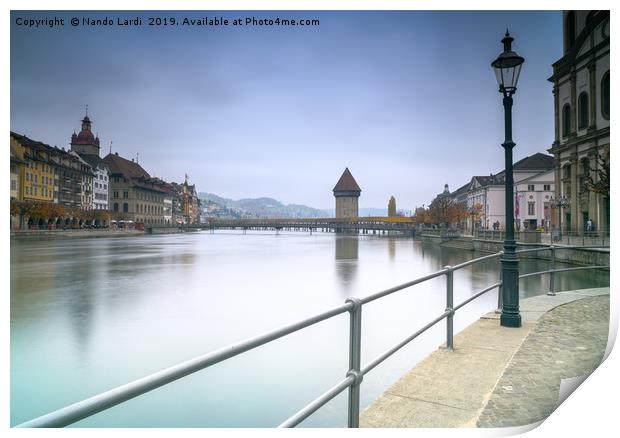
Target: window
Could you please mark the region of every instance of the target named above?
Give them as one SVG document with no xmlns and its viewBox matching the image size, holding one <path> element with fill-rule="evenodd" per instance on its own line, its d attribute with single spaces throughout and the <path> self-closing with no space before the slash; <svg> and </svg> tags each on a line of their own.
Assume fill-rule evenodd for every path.
<svg viewBox="0 0 620 438">
<path fill-rule="evenodd" d="M 571 117 L 571 109 L 569 104 L 565 104 L 562 110 L 562 131 L 563 137 L 567 137 L 571 131 L 571 125 L 570 121 Z"/>
<path fill-rule="evenodd" d="M 535 185 L 528 185 L 527 188 L 528 191 L 535 191 Z"/>
<path fill-rule="evenodd" d="M 16 185 L 17 181 L 15 180 L 11 180 L 11 190 L 16 190 L 17 188 L 17 183 Z"/>
<path fill-rule="evenodd" d="M 114 203 L 113 206 L 113 210 L 117 212 L 119 211 L 119 205 L 118 203 Z"/>
<path fill-rule="evenodd" d="M 542 190 L 546 191 L 550 191 L 551 189 L 551 188 L 550 184 L 545 184 L 544 187 L 544 189 Z"/>
<path fill-rule="evenodd" d="M 610 74 L 608 70 L 603 76 L 601 83 L 601 110 L 602 114 L 605 119 L 609 119 L 610 115 Z"/>
<path fill-rule="evenodd" d="M 586 177 L 589 176 L 590 172 L 590 163 L 588 158 L 583 158 L 581 161 L 582 175 Z"/>
<path fill-rule="evenodd" d="M 113 197 L 116 198 L 118 198 L 119 197 L 118 192 L 119 191 L 114 191 L 113 193 Z"/>
<path fill-rule="evenodd" d="M 565 164 L 563 167 L 563 178 L 565 178 L 566 179 L 571 177 L 571 165 L 569 164 Z"/>
<path fill-rule="evenodd" d="M 528 202 L 528 215 L 530 216 L 534 216 L 535 214 L 535 202 Z"/>
<path fill-rule="evenodd" d="M 589 122 L 589 112 L 588 97 L 587 93 L 584 92 L 580 94 L 578 101 L 579 119 L 579 124 L 578 122 L 579 129 L 587 129 Z"/>
<path fill-rule="evenodd" d="M 123 203 L 123 211 L 124 213 L 128 213 L 128 203 Z"/>
<path fill-rule="evenodd" d="M 128 195 L 128 191 L 124 191 L 123 194 L 123 198 L 127 199 L 129 197 Z"/>
</svg>

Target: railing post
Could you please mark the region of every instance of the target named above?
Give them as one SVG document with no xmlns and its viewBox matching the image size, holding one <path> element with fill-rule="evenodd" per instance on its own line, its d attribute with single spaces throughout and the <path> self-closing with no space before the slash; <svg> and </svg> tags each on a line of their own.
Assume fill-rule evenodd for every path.
<svg viewBox="0 0 620 438">
<path fill-rule="evenodd" d="M 349 388 L 348 407 L 348 428 L 359 428 L 360 394 L 360 387 L 363 377 L 361 370 L 361 320 L 362 304 L 359 298 L 348 298 L 345 302 L 354 304 L 350 312 L 350 327 L 349 350 L 349 369 L 346 376 L 353 376 L 355 379 L 353 383 Z"/>
<path fill-rule="evenodd" d="M 453 319 L 454 313 L 453 306 L 453 271 L 451 267 L 446 265 L 444 269 L 448 269 L 448 272 L 446 274 L 446 311 L 450 311 L 450 314 L 448 315 L 446 320 L 447 324 L 447 331 L 446 346 L 448 350 L 453 351 Z"/>
<path fill-rule="evenodd" d="M 501 312 L 503 304 L 503 268 L 502 270 L 500 266 L 499 278 L 499 282 L 500 284 L 498 288 L 498 299 L 497 308 L 495 312 L 496 313 L 501 314 Z M 503 255 L 503 251 L 499 251 L 500 257 Z"/>
<path fill-rule="evenodd" d="M 551 254 L 550 280 L 549 287 L 549 291 L 546 295 L 552 296 L 556 295 L 555 292 L 555 267 L 556 269 L 555 262 L 555 250 L 556 250 L 555 246 L 552 245 L 550 246 Z"/>
</svg>

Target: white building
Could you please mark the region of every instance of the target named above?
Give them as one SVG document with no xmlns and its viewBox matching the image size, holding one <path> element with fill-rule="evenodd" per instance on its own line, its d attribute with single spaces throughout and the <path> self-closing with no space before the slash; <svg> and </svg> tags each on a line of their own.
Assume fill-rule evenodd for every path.
<svg viewBox="0 0 620 438">
<path fill-rule="evenodd" d="M 549 170 L 521 180 L 514 185 L 515 201 L 515 225 L 517 230 L 533 230 L 542 226 L 547 232 L 551 227 L 551 208 L 550 200 L 554 195 L 555 186 L 554 183 L 554 169 Z"/>
<path fill-rule="evenodd" d="M 554 160 L 552 156 L 539 153 L 518 160 L 513 166 L 513 174 L 515 198 L 515 229 L 527 229 L 522 225 L 527 223 L 527 228 L 548 225 L 543 221 L 550 219 L 545 214 L 545 204 L 553 195 L 554 183 L 549 178 L 549 173 L 554 169 Z M 472 177 L 467 194 L 467 208 L 471 209 L 476 206 L 480 207 L 478 218 L 468 217 L 468 228 L 472 227 L 472 219 L 474 228 L 493 229 L 493 224 L 498 223 L 501 230 L 505 229 L 505 186 L 504 171 L 494 175 Z M 529 214 L 532 208 L 534 209 L 534 214 Z"/>
<path fill-rule="evenodd" d="M 582 231 L 588 219 L 593 219 L 596 230 L 609 231 L 610 215 L 610 195 L 591 192 L 586 183 L 591 176 L 595 182 L 601 177 L 597 170 L 602 168 L 599 157 L 609 164 L 610 133 L 610 11 L 564 11 L 564 56 L 553 64 L 553 74 L 549 79 L 553 84 L 555 119 L 555 139 L 549 152 L 555 156 L 555 177 L 556 197 L 563 196 L 569 199 L 571 207 L 558 211 L 553 216 L 554 224 L 565 230 L 576 232 Z M 559 218 L 560 211 L 563 217 Z"/>
<path fill-rule="evenodd" d="M 93 178 L 93 188 L 92 209 L 97 210 L 109 210 L 109 170 L 106 164 L 98 155 L 80 154 L 80 157 L 92 167 L 94 175 Z"/>
</svg>

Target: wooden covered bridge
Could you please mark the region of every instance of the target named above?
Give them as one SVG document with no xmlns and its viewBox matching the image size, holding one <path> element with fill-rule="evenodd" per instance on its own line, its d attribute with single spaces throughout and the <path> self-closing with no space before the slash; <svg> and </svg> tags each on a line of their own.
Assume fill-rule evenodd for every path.
<svg viewBox="0 0 620 438">
<path fill-rule="evenodd" d="M 349 232 L 369 234 L 395 233 L 409 235 L 415 235 L 415 226 L 411 218 L 401 217 L 358 217 L 354 218 L 297 218 L 277 219 L 273 218 L 257 219 L 229 219 L 211 218 L 199 224 L 167 225 L 161 225 L 153 224 L 144 226 L 147 233 L 164 233 L 168 230 L 176 229 L 185 231 L 226 229 L 235 230 L 273 230 L 277 232 L 283 230 L 289 231 L 330 232 Z"/>
</svg>

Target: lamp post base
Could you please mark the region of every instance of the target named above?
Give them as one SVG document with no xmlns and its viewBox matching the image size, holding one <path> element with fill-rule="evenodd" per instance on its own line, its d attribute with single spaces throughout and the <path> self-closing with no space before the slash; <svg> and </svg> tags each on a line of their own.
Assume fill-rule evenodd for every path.
<svg viewBox="0 0 620 438">
<path fill-rule="evenodd" d="M 522 326 L 521 315 L 517 313 L 518 314 L 514 314 L 502 313 L 500 317 L 500 325 L 504 327 L 515 327 L 517 328 Z"/>
<path fill-rule="evenodd" d="M 502 310 L 500 318 L 500 325 L 506 327 L 521 327 L 521 317 L 519 309 L 519 262 L 516 252 L 515 254 L 516 245 L 513 239 L 511 238 L 505 241 L 504 248 L 504 253 L 501 258 L 502 280 Z M 510 229 L 507 234 L 512 234 Z"/>
</svg>

